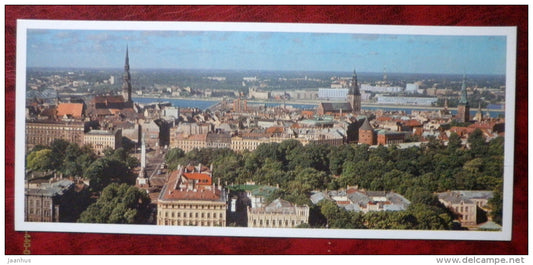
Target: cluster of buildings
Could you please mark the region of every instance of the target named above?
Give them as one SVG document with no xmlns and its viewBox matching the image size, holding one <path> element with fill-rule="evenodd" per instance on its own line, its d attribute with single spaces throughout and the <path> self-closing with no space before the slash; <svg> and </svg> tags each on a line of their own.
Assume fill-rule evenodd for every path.
<svg viewBox="0 0 533 265">
<path fill-rule="evenodd" d="M 224 100 L 209 112 L 191 108 L 183 109 L 174 107 L 167 103 L 139 104 L 133 102 L 128 52 L 126 51 L 122 90 L 122 95 L 100 95 L 84 99 L 74 98 L 64 102 L 49 97 L 46 102 L 37 98 L 29 98 L 26 107 L 26 151 L 38 145 L 48 145 L 55 139 L 63 139 L 70 142 L 91 146 L 97 154 L 102 155 L 106 149 L 118 149 L 125 139 L 143 147 L 141 176 L 136 183 L 142 187 L 150 186 L 150 181 L 144 170 L 146 166 L 146 147 L 179 148 L 186 152 L 198 148 L 228 148 L 235 151 L 254 150 L 262 143 L 278 143 L 290 139 L 298 141 L 304 145 L 312 143 L 335 145 L 351 144 L 386 145 L 400 145 L 409 141 L 418 145 L 430 136 L 446 142 L 450 134 L 456 132 L 464 141 L 474 129 L 481 129 L 488 139 L 503 134 L 504 120 L 487 117 L 479 110 L 474 118 L 475 122 L 467 127 L 453 127 L 445 131 L 442 126 L 454 120 L 461 122 L 472 122 L 464 79 L 457 114 L 453 116 L 446 106 L 443 110 L 414 112 L 409 114 L 403 112 L 365 111 L 361 109 L 362 94 L 355 70 L 351 79 L 342 80 L 340 86 L 348 86 L 347 91 L 340 87 L 333 91 L 322 91 L 317 94 L 301 96 L 312 99 L 326 99 L 318 102 L 316 109 L 301 110 L 283 106 L 250 105 L 245 98 L 240 97 L 230 102 Z M 157 207 L 157 225 L 226 226 L 230 221 L 227 214 L 235 211 L 228 192 L 213 175 L 212 168 L 201 165 L 184 165 L 169 173 L 156 201 Z M 280 199 L 275 200 L 268 205 L 264 203 L 264 196 L 257 196 L 252 191 L 245 196 L 251 201 L 245 210 L 247 227 L 294 227 L 307 223 L 309 218 L 309 207 L 296 205 Z M 333 200 L 339 206 L 351 211 L 399 211 L 407 209 L 410 202 L 400 195 L 392 192 L 362 190 L 351 187 L 345 190 L 314 193 L 310 199 L 315 204 L 324 199 Z M 26 188 L 26 220 L 31 221 L 58 221 L 57 199 L 64 190 L 72 188 L 72 183 L 61 181 L 54 185 Z M 468 225 L 475 221 L 471 212 L 474 206 L 456 206 L 459 200 L 452 196 L 439 195 L 445 204 L 461 215 L 461 221 Z M 271 97 L 269 93 L 250 87 L 249 98 L 259 99 Z M 462 193 L 461 205 L 479 201 Z M 417 86 L 409 86 L 412 91 Z M 484 207 L 486 203 L 475 207 Z"/>
<path fill-rule="evenodd" d="M 399 194 L 394 192 L 378 191 L 370 191 L 356 187 L 348 187 L 344 189 L 332 191 L 317 191 L 312 194 L 310 198 L 313 204 L 317 204 L 324 200 L 334 201 L 338 207 L 343 208 L 348 211 L 367 213 L 368 212 L 391 211 L 406 211 L 411 202 Z"/>
</svg>

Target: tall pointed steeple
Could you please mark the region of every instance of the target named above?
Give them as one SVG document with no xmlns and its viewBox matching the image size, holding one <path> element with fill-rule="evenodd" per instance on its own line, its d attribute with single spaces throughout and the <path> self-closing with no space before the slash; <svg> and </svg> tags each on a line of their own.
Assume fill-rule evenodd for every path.
<svg viewBox="0 0 533 265">
<path fill-rule="evenodd" d="M 132 90 L 131 81 L 130 68 L 129 64 L 129 60 L 128 45 L 126 48 L 126 52 L 124 70 L 123 78 L 122 91 L 122 95 L 124 99 L 125 102 L 130 102 L 132 101 L 131 96 Z"/>
<path fill-rule="evenodd" d="M 352 83 L 348 92 L 348 100 L 352 108 L 352 113 L 355 114 L 360 113 L 361 109 L 361 94 L 359 89 L 356 70 L 354 69 L 353 75 L 352 78 Z"/>
<path fill-rule="evenodd" d="M 470 119 L 470 108 L 469 103 L 467 98 L 466 83 L 466 78 L 464 74 L 461 88 L 460 97 L 457 108 L 457 119 L 461 122 L 468 122 Z"/>
<path fill-rule="evenodd" d="M 461 97 L 459 103 L 460 104 L 467 105 L 470 103 L 468 103 L 466 87 L 466 79 L 465 75 L 463 75 L 463 79 L 461 89 Z"/>
</svg>

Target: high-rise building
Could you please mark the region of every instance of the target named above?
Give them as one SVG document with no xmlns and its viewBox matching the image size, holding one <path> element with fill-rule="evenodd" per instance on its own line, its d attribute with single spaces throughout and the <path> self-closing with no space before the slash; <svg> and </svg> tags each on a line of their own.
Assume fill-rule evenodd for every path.
<svg viewBox="0 0 533 265">
<path fill-rule="evenodd" d="M 358 84 L 357 75 L 355 69 L 352 78 L 352 83 L 350 89 L 348 93 L 348 100 L 352 108 L 352 114 L 356 114 L 360 113 L 361 109 L 361 95 L 360 90 Z"/>
<path fill-rule="evenodd" d="M 456 117 L 458 121 L 463 122 L 468 122 L 470 119 L 470 108 L 469 103 L 467 97 L 466 85 L 465 80 L 465 76 L 463 76 L 463 78 L 461 90 L 461 96 L 458 104 L 457 111 L 457 115 Z"/>
<path fill-rule="evenodd" d="M 132 91 L 130 70 L 129 61 L 128 47 L 127 46 L 126 53 L 124 69 L 123 80 L 122 91 L 122 95 L 124 99 L 125 102 L 130 102 L 132 101 L 131 96 Z"/>
</svg>

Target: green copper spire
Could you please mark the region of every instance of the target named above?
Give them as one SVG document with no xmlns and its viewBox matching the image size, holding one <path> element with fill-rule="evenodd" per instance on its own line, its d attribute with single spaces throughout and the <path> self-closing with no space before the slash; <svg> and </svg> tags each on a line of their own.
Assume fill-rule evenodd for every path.
<svg viewBox="0 0 533 265">
<path fill-rule="evenodd" d="M 352 78 L 352 85 L 349 90 L 349 95 L 361 95 L 360 92 L 358 85 L 357 74 L 355 68 L 354 69 L 354 70 Z"/>
<path fill-rule="evenodd" d="M 467 105 L 469 104 L 468 102 L 466 88 L 466 84 L 465 82 L 466 78 L 464 74 L 463 77 L 463 78 L 461 90 L 461 97 L 459 101 L 459 104 L 463 105 Z"/>
</svg>

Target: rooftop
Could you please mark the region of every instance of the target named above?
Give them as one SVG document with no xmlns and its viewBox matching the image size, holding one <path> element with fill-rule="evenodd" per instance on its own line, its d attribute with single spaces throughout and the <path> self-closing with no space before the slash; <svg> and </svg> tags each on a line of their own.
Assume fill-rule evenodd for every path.
<svg viewBox="0 0 533 265">
<path fill-rule="evenodd" d="M 77 118 L 81 118 L 82 117 L 83 105 L 82 103 L 60 103 L 57 108 L 57 115 L 59 116 L 70 115 L 73 117 Z"/>
</svg>

